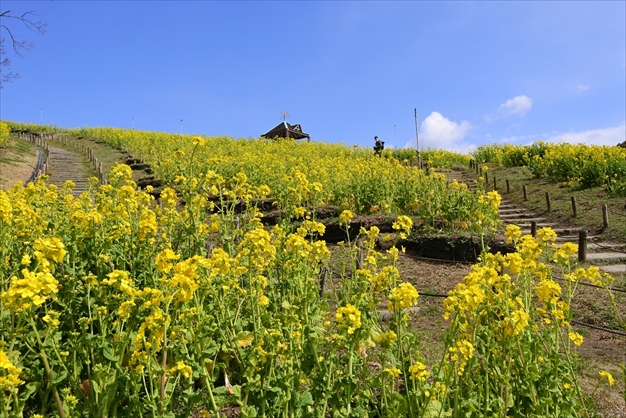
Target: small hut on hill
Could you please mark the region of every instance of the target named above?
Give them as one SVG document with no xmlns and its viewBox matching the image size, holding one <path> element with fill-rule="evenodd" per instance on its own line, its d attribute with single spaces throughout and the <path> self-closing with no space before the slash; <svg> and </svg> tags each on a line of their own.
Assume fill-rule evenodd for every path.
<svg viewBox="0 0 626 418">
<path fill-rule="evenodd" d="M 300 124 L 290 124 L 285 120 L 266 133 L 260 136 L 270 139 L 283 138 L 297 139 L 295 140 L 306 138 L 310 142 L 310 135 L 302 131 Z"/>
</svg>

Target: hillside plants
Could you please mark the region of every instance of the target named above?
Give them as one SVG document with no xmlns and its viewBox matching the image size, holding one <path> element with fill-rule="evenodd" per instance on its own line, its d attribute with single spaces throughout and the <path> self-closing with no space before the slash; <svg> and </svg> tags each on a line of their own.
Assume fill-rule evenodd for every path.
<svg viewBox="0 0 626 418">
<path fill-rule="evenodd" d="M 526 166 L 535 177 L 549 179 L 555 182 L 564 183 L 571 187 L 585 188 L 602 186 L 613 196 L 626 196 L 626 149 L 618 146 L 601 146 L 580 144 L 576 145 L 565 143 L 555 144 L 551 143 L 537 142 L 529 146 L 519 146 L 508 144 L 498 144 L 484 145 L 477 148 L 473 155 L 479 163 L 497 163 L 507 167 Z"/>
<path fill-rule="evenodd" d="M 420 296 L 414 287 L 401 278 L 395 265 L 400 249 L 376 250 L 377 228 L 361 229 L 359 243 L 365 254 L 363 265 L 357 262 L 359 246 L 347 233 L 342 249 L 346 262 L 333 292 L 320 293 L 320 283 L 331 255 L 323 240 L 324 227 L 303 204 L 323 192 L 300 176 L 292 191 L 285 217 L 273 228 L 263 228 L 255 201 L 271 193 L 270 187 L 251 184 L 242 172 L 228 179 L 213 171 L 178 179 L 176 188 L 163 189 L 159 203 L 146 191 L 138 191 L 127 166 L 119 165 L 109 173 L 107 186 L 94 183 L 91 191 L 74 199 L 71 181 L 61 188 L 45 184 L 45 177 L 24 187 L 18 185 L 0 194 L 0 324 L 0 406 L 5 416 L 188 416 L 194 413 L 218 416 L 224 407 L 237 408 L 243 416 L 392 416 L 586 416 L 591 415 L 573 372 L 575 348 L 584 339 L 570 328 L 570 305 L 579 280 L 605 281 L 592 271 L 570 271 L 573 247 L 555 248 L 553 232 L 545 229 L 534 239 L 513 228 L 506 231 L 518 251 L 504 256 L 483 254 L 481 261 L 443 304 L 448 322 L 444 351 L 436 364 L 425 364 L 416 334 L 409 328 L 409 312 Z M 412 219 L 401 214 L 393 224 L 399 239 L 413 231 Z M 564 287 L 553 281 L 549 265 L 554 262 L 571 278 Z M 347 232 L 354 214 L 346 208 L 338 218 Z M 483 198 L 486 205 L 497 207 L 498 193 Z M 392 320 L 383 323 L 379 309 L 389 310 Z M 220 197 L 217 207 L 206 198 L 210 193 Z M 234 211 L 240 201 L 247 203 L 243 214 Z"/>
<path fill-rule="evenodd" d="M 4 122 L 0 122 L 0 147 L 4 147 L 7 145 L 10 133 L 10 128 L 8 124 Z"/>
</svg>

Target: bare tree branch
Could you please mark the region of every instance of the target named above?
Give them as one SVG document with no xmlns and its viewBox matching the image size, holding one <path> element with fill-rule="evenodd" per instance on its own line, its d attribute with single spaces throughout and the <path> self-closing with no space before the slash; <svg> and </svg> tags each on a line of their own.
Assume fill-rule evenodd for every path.
<svg viewBox="0 0 626 418">
<path fill-rule="evenodd" d="M 19 15 L 12 15 L 10 10 L 0 13 L 0 35 L 3 29 L 8 35 L 12 49 L 15 55 L 22 57 L 23 51 L 28 51 L 32 49 L 34 45 L 33 43 L 25 40 L 20 40 L 13 32 L 9 26 L 6 19 L 12 19 L 23 24 L 30 30 L 36 31 L 41 35 L 45 34 L 48 25 L 39 20 L 36 21 L 32 18 L 39 15 L 33 11 L 29 11 Z M 11 59 L 8 57 L 6 44 L 7 38 L 1 36 L 0 41 L 0 90 L 3 86 L 3 83 L 12 81 L 14 79 L 19 78 L 19 73 L 14 73 L 11 69 Z"/>
</svg>

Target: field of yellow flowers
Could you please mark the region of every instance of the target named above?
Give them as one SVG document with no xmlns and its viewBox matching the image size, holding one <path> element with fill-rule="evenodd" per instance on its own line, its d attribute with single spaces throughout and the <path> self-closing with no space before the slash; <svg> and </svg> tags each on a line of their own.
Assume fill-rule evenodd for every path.
<svg viewBox="0 0 626 418">
<path fill-rule="evenodd" d="M 484 145 L 477 148 L 473 155 L 479 163 L 497 163 L 508 167 L 527 166 L 535 177 L 547 178 L 551 180 L 585 188 L 589 187 L 602 186 L 613 196 L 626 196 L 626 148 L 615 146 L 600 146 L 580 144 L 575 145 L 566 143 L 555 144 L 538 141 L 528 146 L 523 146 L 508 144 L 496 144 Z"/>
<path fill-rule="evenodd" d="M 0 122 L 0 147 L 4 147 L 7 144 L 10 133 L 10 128 L 8 124 L 4 122 Z"/>
<path fill-rule="evenodd" d="M 131 131 L 116 145 L 139 151 L 172 186 L 163 189 L 157 202 L 149 190 L 138 191 L 129 166 L 117 165 L 109 174 L 105 186 L 94 180 L 91 190 L 75 199 L 70 181 L 60 188 L 46 184 L 45 178 L 0 192 L 0 409 L 6 417 L 150 416 L 159 417 L 218 416 L 225 407 L 236 407 L 243 417 L 446 417 L 572 417 L 593 415 L 573 371 L 576 348 L 584 339 L 571 328 L 571 303 L 582 280 L 607 288 L 611 278 L 593 269 L 573 269 L 574 245 L 555 246 L 556 234 L 542 228 L 535 237 L 523 236 L 517 227 L 507 227 L 506 235 L 517 251 L 507 255 L 483 253 L 481 260 L 443 303 L 447 327 L 444 352 L 435 364 L 425 364 L 416 332 L 410 328 L 408 311 L 418 304 L 419 292 L 400 276 L 396 265 L 401 249 L 377 250 L 378 228 L 360 229 L 359 242 L 366 252 L 362 264 L 357 260 L 359 247 L 348 231 L 356 212 L 371 212 L 372 205 L 397 214 L 393 226 L 398 241 L 414 230 L 413 220 L 421 216 L 489 236 L 497 225 L 498 194 L 479 192 L 474 199 L 459 185 L 382 158 L 377 160 L 362 150 L 336 150 L 325 144 L 328 154 L 321 156 L 308 145 L 249 141 L 265 152 L 261 157 L 242 140 L 168 137 L 151 148 L 141 148 Z M 346 231 L 346 241 L 339 247 L 346 261 L 333 292 L 319 292 L 332 256 L 324 240 L 325 226 L 314 218 L 314 207 L 329 202 L 340 205 L 339 222 Z M 268 196 L 274 196 L 285 215 L 274 227 L 264 227 L 256 202 Z M 439 195 L 458 196 L 457 207 L 464 208 L 447 219 Z M 370 182 L 377 178 L 400 195 L 389 197 Z M 214 152 L 229 143 L 235 149 L 230 156 Z M 567 279 L 562 285 L 553 280 L 553 266 Z M 284 171 L 277 175 L 268 161 L 281 161 Z M 347 174 L 329 165 L 327 160 L 346 165 Z M 292 161 L 282 154 L 270 155 L 291 147 Z M 390 321 L 381 321 L 382 308 L 390 312 Z M 356 190 L 374 193 L 370 201 Z M 350 185 L 350 192 L 341 193 L 344 181 Z M 608 385 L 614 377 L 601 371 Z"/>
</svg>

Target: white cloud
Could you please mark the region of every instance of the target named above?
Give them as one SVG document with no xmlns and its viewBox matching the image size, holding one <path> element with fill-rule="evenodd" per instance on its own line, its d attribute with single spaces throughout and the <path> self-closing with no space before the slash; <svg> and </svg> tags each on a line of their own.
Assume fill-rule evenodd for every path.
<svg viewBox="0 0 626 418">
<path fill-rule="evenodd" d="M 473 127 L 469 122 L 465 121 L 458 123 L 445 118 L 440 112 L 432 112 L 422 123 L 419 133 L 420 149 L 429 147 L 460 152 L 467 152 L 469 148 L 474 147 L 474 145 L 462 140 Z M 406 143 L 404 147 L 415 147 L 415 139 Z"/>
<path fill-rule="evenodd" d="M 590 130 L 579 132 L 573 132 L 553 134 L 545 139 L 546 142 L 565 142 L 574 144 L 583 143 L 587 145 L 616 145 L 625 141 L 626 139 L 626 123 L 621 123 L 623 124 L 613 127 Z"/>
<path fill-rule="evenodd" d="M 524 95 L 520 95 L 508 100 L 504 103 L 499 106 L 499 110 L 501 115 L 506 116 L 517 115 L 522 116 L 526 114 L 532 107 L 532 99 Z"/>
<path fill-rule="evenodd" d="M 590 89 L 590 85 L 586 85 L 580 84 L 575 88 L 579 91 L 586 91 Z"/>
</svg>

